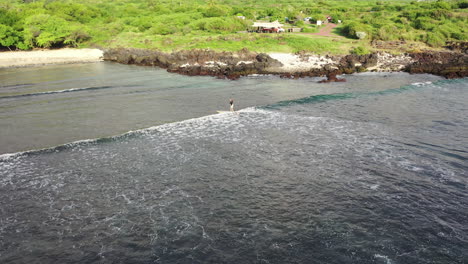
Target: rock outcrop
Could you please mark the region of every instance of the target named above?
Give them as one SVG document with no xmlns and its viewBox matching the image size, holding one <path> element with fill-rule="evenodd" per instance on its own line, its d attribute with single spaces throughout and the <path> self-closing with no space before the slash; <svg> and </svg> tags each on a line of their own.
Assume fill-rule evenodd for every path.
<svg viewBox="0 0 468 264">
<path fill-rule="evenodd" d="M 215 76 L 221 78 L 237 79 L 242 76 L 258 73 L 263 69 L 272 65 L 281 66 L 281 63 L 265 54 L 261 53 L 259 54 L 244 50 L 237 52 L 217 52 L 210 50 L 187 50 L 169 53 L 164 53 L 159 51 L 139 49 L 110 49 L 105 52 L 104 59 L 109 61 L 113 61 L 125 64 L 133 64 L 149 66 L 157 66 L 165 68 L 169 71 L 191 76 L 198 75 L 202 75 Z"/>
<path fill-rule="evenodd" d="M 415 53 L 409 55 L 413 58 L 414 62 L 406 67 L 405 70 L 410 73 L 428 73 L 443 76 L 450 79 L 453 78 L 460 78 L 468 76 L 468 54 L 464 53 L 446 52 L 432 52 L 430 53 Z"/>
<path fill-rule="evenodd" d="M 387 53 L 376 53 L 365 55 L 325 56 L 309 55 L 304 53 L 292 54 L 269 54 L 251 52 L 245 49 L 237 52 L 217 52 L 210 50 L 186 50 L 169 53 L 165 53 L 160 51 L 140 49 L 111 49 L 104 52 L 104 59 L 125 64 L 132 64 L 163 67 L 169 71 L 191 76 L 196 75 L 206 75 L 221 78 L 235 79 L 252 74 L 271 74 L 278 75 L 283 78 L 293 78 L 327 76 L 327 81 L 343 81 L 343 79 L 337 79 L 336 75 L 368 71 L 405 71 L 411 73 L 428 73 L 443 76 L 447 78 L 459 78 L 468 76 L 468 53 L 450 51 L 442 52 L 426 52 L 395 55 Z"/>
</svg>

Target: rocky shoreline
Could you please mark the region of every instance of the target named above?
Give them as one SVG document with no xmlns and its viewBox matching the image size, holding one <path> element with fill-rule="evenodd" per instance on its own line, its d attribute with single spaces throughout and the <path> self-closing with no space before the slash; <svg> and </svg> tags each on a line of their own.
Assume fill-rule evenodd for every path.
<svg viewBox="0 0 468 264">
<path fill-rule="evenodd" d="M 156 66 L 167 69 L 168 71 L 191 76 L 201 75 L 214 76 L 220 78 L 234 79 L 253 74 L 271 74 L 286 78 L 293 78 L 327 76 L 329 81 L 344 81 L 340 79 L 336 79 L 336 75 L 368 71 L 385 72 L 402 71 L 412 73 L 428 73 L 449 78 L 462 78 L 468 76 L 468 54 L 464 52 L 445 51 L 441 52 L 428 51 L 417 53 L 408 53 L 397 55 L 382 52 L 365 55 L 321 56 L 303 53 L 292 54 L 270 53 L 257 53 L 246 50 L 235 52 L 217 52 L 210 50 L 188 50 L 166 53 L 153 50 L 120 48 L 105 50 L 104 55 L 104 60 L 127 64 L 132 64 L 150 66 Z"/>
</svg>

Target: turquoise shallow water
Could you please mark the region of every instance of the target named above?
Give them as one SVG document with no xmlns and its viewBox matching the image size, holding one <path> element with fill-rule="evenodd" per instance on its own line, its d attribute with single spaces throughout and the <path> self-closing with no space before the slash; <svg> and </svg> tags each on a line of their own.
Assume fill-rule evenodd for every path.
<svg viewBox="0 0 468 264">
<path fill-rule="evenodd" d="M 105 64 L 15 69 L 0 73 L 3 78 L 0 101 L 2 129 L 8 123 L 9 132 L 1 131 L 3 153 L 39 148 L 44 150 L 2 155 L 0 159 L 0 263 L 48 263 L 464 263 L 468 258 L 468 194 L 468 84 L 466 80 L 443 80 L 431 75 L 383 74 L 363 74 L 347 76 L 347 83 L 317 84 L 318 79 L 284 80 L 275 77 L 259 76 L 233 81 L 173 75 L 157 69 Z M 228 97 L 234 97 L 241 112 L 211 115 L 213 109 L 226 109 Z M 71 132 L 81 141 L 64 145 L 56 142 L 56 134 L 67 143 Z M 32 133 L 40 123 L 48 133 Z M 11 72 L 28 76 L 21 79 L 11 77 Z M 18 147 L 14 140 L 23 142 L 24 147 Z"/>
</svg>

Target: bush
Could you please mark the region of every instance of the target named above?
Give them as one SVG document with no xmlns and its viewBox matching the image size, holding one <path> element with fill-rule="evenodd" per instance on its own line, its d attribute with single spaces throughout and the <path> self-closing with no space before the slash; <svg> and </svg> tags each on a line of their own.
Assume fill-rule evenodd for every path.
<svg viewBox="0 0 468 264">
<path fill-rule="evenodd" d="M 76 3 L 63 3 L 56 1 L 58 2 L 51 2 L 46 4 L 45 8 L 52 13 L 65 19 L 69 21 L 77 21 L 81 23 L 88 23 L 94 18 L 98 17 L 100 14 L 98 10 L 82 4 Z"/>
<path fill-rule="evenodd" d="M 468 40 L 468 38 L 467 34 L 456 32 L 451 34 L 451 38 L 458 40 L 464 41 Z"/>
<path fill-rule="evenodd" d="M 221 17 L 226 16 L 229 11 L 229 8 L 225 6 L 223 6 L 213 5 L 203 11 L 203 15 L 206 17 Z"/>
<path fill-rule="evenodd" d="M 297 20 L 294 24 L 296 25 L 294 26 L 300 27 L 304 27 L 305 24 L 303 20 Z"/>
<path fill-rule="evenodd" d="M 414 21 L 413 27 L 417 29 L 428 30 L 432 30 L 436 25 L 435 21 L 427 17 L 420 17 Z"/>
<path fill-rule="evenodd" d="M 318 32 L 318 29 L 314 26 L 307 26 L 309 27 L 304 27 L 302 32 L 307 33 L 314 33 Z"/>
<path fill-rule="evenodd" d="M 350 51 L 351 54 L 362 55 L 370 54 L 370 52 L 367 48 L 360 46 L 355 48 Z"/>
<path fill-rule="evenodd" d="M 70 24 L 62 18 L 54 16 L 43 14 L 40 14 L 32 16 L 26 18 L 25 21 L 24 40 L 31 46 L 37 46 L 41 47 L 48 48 L 55 45 L 61 45 L 70 34 Z"/>
<path fill-rule="evenodd" d="M 411 32 L 405 32 L 401 34 L 400 38 L 401 40 L 410 41 L 415 41 L 419 40 L 419 35 L 413 31 L 409 31 Z"/>
<path fill-rule="evenodd" d="M 0 25 L 4 25 L 12 27 L 16 25 L 20 20 L 21 19 L 17 13 L 13 11 L 3 10 L 5 9 L 0 9 Z"/>
<path fill-rule="evenodd" d="M 19 33 L 9 26 L 4 25 L 0 24 L 0 46 L 6 47 L 10 49 L 10 47 L 19 45 L 18 44 L 20 39 Z"/>
<path fill-rule="evenodd" d="M 451 24 L 445 24 L 438 27 L 437 28 L 437 32 L 441 33 L 445 38 L 450 38 L 452 34 L 458 32 L 458 28 L 455 26 Z"/>
<path fill-rule="evenodd" d="M 226 19 L 220 18 L 204 18 L 194 22 L 193 27 L 196 29 L 215 33 L 228 32 L 234 32 L 246 29 L 246 25 L 244 21 L 236 18 L 230 18 Z"/>
<path fill-rule="evenodd" d="M 436 1 L 438 2 L 434 3 L 434 7 L 436 8 L 445 9 L 451 9 L 451 5 L 449 3 L 442 1 L 438 0 L 440 1 Z"/>
<path fill-rule="evenodd" d="M 82 27 L 78 26 L 75 26 L 71 28 L 69 36 L 66 37 L 63 43 L 68 45 L 72 45 L 73 47 L 77 47 L 79 43 L 91 39 L 91 37 Z"/>
<path fill-rule="evenodd" d="M 348 23 L 343 26 L 342 32 L 349 37 L 354 38 L 359 38 L 359 36 L 357 34 L 357 32 L 367 32 L 371 31 L 368 28 L 369 26 L 356 22 L 353 21 L 353 22 Z M 362 34 L 359 35 L 362 37 Z"/>
<path fill-rule="evenodd" d="M 400 36 L 399 31 L 399 30 L 396 26 L 392 25 L 387 25 L 378 29 L 377 36 L 378 39 L 386 41 L 394 40 L 398 40 Z"/>
<path fill-rule="evenodd" d="M 430 17 L 434 19 L 439 19 L 439 20 L 444 18 L 448 18 L 452 16 L 451 12 L 448 10 L 442 9 L 438 9 L 436 10 L 435 10 L 430 13 Z"/>
<path fill-rule="evenodd" d="M 468 2 L 462 2 L 458 3 L 458 8 L 463 9 L 468 8 Z"/>
<path fill-rule="evenodd" d="M 425 41 L 429 46 L 434 47 L 440 47 L 444 45 L 445 43 L 445 39 L 443 35 L 441 33 L 437 32 L 433 33 L 429 32 L 426 36 L 426 41 Z"/>
<path fill-rule="evenodd" d="M 153 25 L 149 31 L 150 34 L 161 35 L 166 35 L 173 34 L 177 32 L 177 28 L 173 26 L 162 24 L 161 23 Z"/>
</svg>

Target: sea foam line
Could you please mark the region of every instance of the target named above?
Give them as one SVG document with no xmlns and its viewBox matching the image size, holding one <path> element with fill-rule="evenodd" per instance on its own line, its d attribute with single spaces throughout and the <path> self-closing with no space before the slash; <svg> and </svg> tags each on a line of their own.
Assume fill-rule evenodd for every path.
<svg viewBox="0 0 468 264">
<path fill-rule="evenodd" d="M 73 88 L 55 91 L 50 91 L 35 93 L 25 94 L 15 95 L 0 97 L 0 99 L 13 98 L 19 97 L 36 96 L 52 94 L 56 94 L 63 93 L 73 92 L 89 90 L 95 90 L 112 88 L 115 86 L 100 86 L 98 87 L 93 87 L 77 88 Z"/>
<path fill-rule="evenodd" d="M 158 131 L 166 131 L 178 125 L 192 122 L 210 119 L 217 117 L 222 118 L 232 113 L 220 113 L 205 116 L 188 119 L 176 122 L 163 124 L 146 128 L 128 131 L 122 134 L 107 137 L 99 138 L 87 139 L 79 140 L 63 144 L 50 147 L 35 149 L 13 153 L 0 154 L 0 161 L 6 161 L 23 156 L 31 155 L 39 153 L 48 152 L 48 153 L 61 150 L 62 149 L 66 149 L 81 145 L 94 144 L 99 142 L 103 142 L 112 141 L 130 136 L 142 134 L 149 132 Z M 254 107 L 242 109 L 235 112 L 269 112 L 264 110 L 258 110 Z"/>
</svg>

